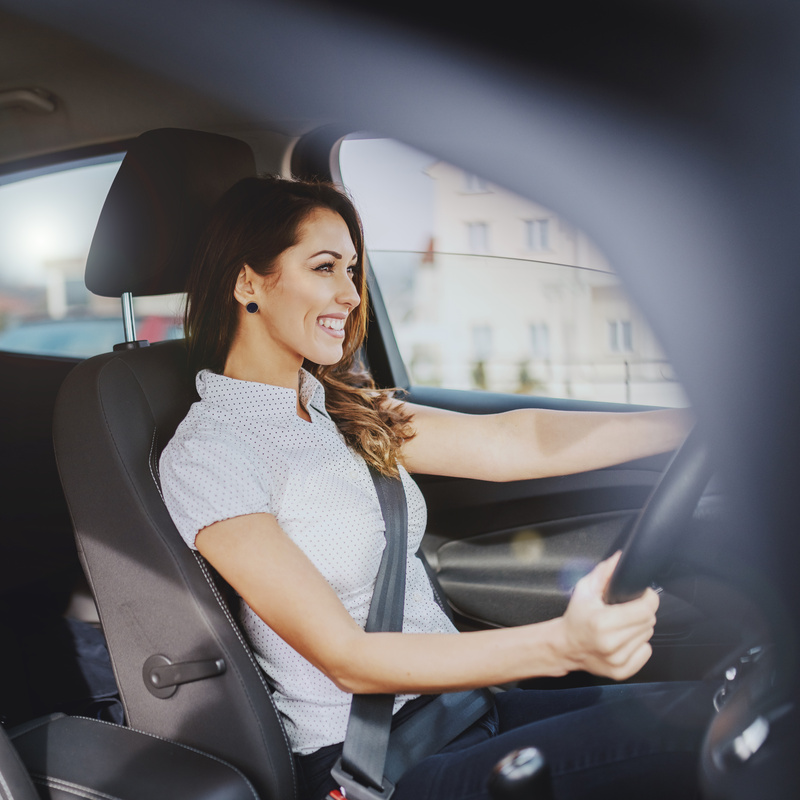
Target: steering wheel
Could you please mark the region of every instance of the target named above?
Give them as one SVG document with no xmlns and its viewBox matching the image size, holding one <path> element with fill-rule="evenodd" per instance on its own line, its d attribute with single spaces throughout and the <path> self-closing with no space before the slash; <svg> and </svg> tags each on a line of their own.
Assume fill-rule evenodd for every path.
<svg viewBox="0 0 800 800">
<path fill-rule="evenodd" d="M 673 555 L 683 533 L 712 474 L 708 448 L 695 426 L 668 465 L 633 524 L 619 561 L 606 589 L 604 599 L 607 604 L 622 603 L 639 597 L 651 583 L 659 570 Z"/>
</svg>

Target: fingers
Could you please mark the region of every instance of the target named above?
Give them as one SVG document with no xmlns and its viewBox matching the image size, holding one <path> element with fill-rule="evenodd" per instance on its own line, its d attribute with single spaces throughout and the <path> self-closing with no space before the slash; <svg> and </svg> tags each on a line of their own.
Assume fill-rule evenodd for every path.
<svg viewBox="0 0 800 800">
<path fill-rule="evenodd" d="M 654 632 L 656 621 L 655 608 L 649 602 L 637 603 L 638 606 L 634 609 L 625 609 L 625 611 L 617 611 L 616 607 L 609 608 L 605 607 L 604 612 L 597 621 L 596 632 L 598 636 L 597 640 L 600 648 L 609 654 L 619 650 L 625 657 L 641 644 L 650 640 Z"/>
<path fill-rule="evenodd" d="M 609 583 L 622 555 L 622 551 L 617 551 L 613 555 L 597 564 L 593 570 L 576 584 L 575 591 L 585 595 L 588 594 L 593 595 L 602 600 Z M 649 586 L 642 596 L 626 603 L 616 604 L 616 607 L 623 609 L 637 610 L 643 613 L 655 613 L 659 604 L 659 597 Z M 638 608 L 634 604 L 639 603 Z"/>
<path fill-rule="evenodd" d="M 627 602 L 610 606 L 604 604 L 604 609 L 609 617 L 614 619 L 615 624 L 622 628 L 647 623 L 655 623 L 655 616 L 660 603 L 660 597 L 653 589 L 648 587 L 640 597 Z"/>
<path fill-rule="evenodd" d="M 583 592 L 590 593 L 602 598 L 606 588 L 621 556 L 621 551 L 617 551 L 615 554 L 596 565 L 591 572 L 579 581 L 575 588 L 576 592 L 580 587 Z"/>
<path fill-rule="evenodd" d="M 631 652 L 625 660 L 621 660 L 619 664 L 610 663 L 607 668 L 602 674 L 614 680 L 619 681 L 625 680 L 633 676 L 645 665 L 652 655 L 652 648 L 650 644 L 646 642 L 639 645 L 636 649 Z"/>
<path fill-rule="evenodd" d="M 652 637 L 654 630 L 654 622 L 648 625 L 644 625 L 635 629 L 618 630 L 606 636 L 601 645 L 602 650 L 608 659 L 616 659 L 616 663 L 624 662 L 630 659 L 634 652 L 644 644 L 648 643 Z"/>
<path fill-rule="evenodd" d="M 593 572 L 596 573 L 595 579 L 598 583 L 599 594 L 602 596 L 607 588 L 614 571 L 622 555 L 622 550 L 615 552 L 612 556 L 599 563 Z"/>
<path fill-rule="evenodd" d="M 618 680 L 624 680 L 637 672 L 645 664 L 652 654 L 652 649 L 649 642 L 653 633 L 653 626 L 648 626 L 633 633 L 618 631 L 611 635 L 598 637 L 593 650 L 585 653 L 586 658 L 584 668 L 591 672 Z"/>
<path fill-rule="evenodd" d="M 648 587 L 640 597 L 624 603 L 608 605 L 604 602 L 603 597 L 606 587 L 620 556 L 619 552 L 597 565 L 592 571 L 578 582 L 573 593 L 573 598 L 579 603 L 586 603 L 598 613 L 602 610 L 603 617 L 608 620 L 610 625 L 622 628 L 646 623 L 656 614 L 660 601 L 658 594 Z"/>
<path fill-rule="evenodd" d="M 616 615 L 606 614 L 595 615 L 590 619 L 585 621 L 596 651 L 605 657 L 610 657 L 617 653 L 622 653 L 623 658 L 627 658 L 629 654 L 641 644 L 648 641 L 653 635 L 656 619 L 654 615 L 648 615 L 634 621 L 626 620 L 621 625 Z"/>
<path fill-rule="evenodd" d="M 572 648 L 572 658 L 583 669 L 618 680 L 630 677 L 644 665 L 652 653 L 649 641 L 653 635 L 659 601 L 659 595 L 649 588 L 637 599 L 616 605 L 605 605 L 603 594 L 621 555 L 616 552 L 612 557 L 601 562 L 577 584 L 564 618 Z"/>
</svg>

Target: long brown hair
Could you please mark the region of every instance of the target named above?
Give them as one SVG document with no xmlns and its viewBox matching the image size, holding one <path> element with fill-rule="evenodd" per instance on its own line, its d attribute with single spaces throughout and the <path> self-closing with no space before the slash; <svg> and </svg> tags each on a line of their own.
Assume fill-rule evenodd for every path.
<svg viewBox="0 0 800 800">
<path fill-rule="evenodd" d="M 237 277 L 245 263 L 261 276 L 271 274 L 281 253 L 296 244 L 299 227 L 313 210 L 328 209 L 340 215 L 347 226 L 357 255 L 353 278 L 361 303 L 346 319 L 343 358 L 334 365 L 320 365 L 305 361 L 304 366 L 325 386 L 327 410 L 350 446 L 382 473 L 396 476 L 398 447 L 411 436 L 410 417 L 386 401 L 393 391 L 378 389 L 357 356 L 365 338 L 368 316 L 363 234 L 359 217 L 350 199 L 329 183 L 296 181 L 269 176 L 245 178 L 228 190 L 215 207 L 197 249 L 187 288 L 188 301 L 184 320 L 190 364 L 195 371 L 206 368 L 221 374 L 237 328 L 240 311 L 233 292 Z"/>
</svg>

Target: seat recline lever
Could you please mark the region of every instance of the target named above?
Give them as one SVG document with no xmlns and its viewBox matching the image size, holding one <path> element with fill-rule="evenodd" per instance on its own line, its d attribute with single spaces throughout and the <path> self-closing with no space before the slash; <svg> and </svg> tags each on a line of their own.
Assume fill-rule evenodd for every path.
<svg viewBox="0 0 800 800">
<path fill-rule="evenodd" d="M 223 674 L 226 670 L 225 660 L 221 658 L 187 662 L 173 663 L 169 658 L 163 655 L 153 655 L 146 660 L 143 666 L 143 679 L 146 687 L 150 693 L 156 697 L 164 699 L 173 696 L 180 685 L 218 676 Z"/>
</svg>

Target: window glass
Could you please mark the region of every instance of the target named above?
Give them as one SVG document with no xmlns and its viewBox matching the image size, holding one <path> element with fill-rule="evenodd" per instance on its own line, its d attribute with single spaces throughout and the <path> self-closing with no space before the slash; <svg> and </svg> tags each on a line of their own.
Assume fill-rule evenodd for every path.
<svg viewBox="0 0 800 800">
<path fill-rule="evenodd" d="M 340 172 L 362 215 L 369 258 L 381 288 L 397 341 L 413 384 L 615 402 L 670 406 L 686 404 L 684 394 L 645 320 L 628 299 L 608 261 L 585 234 L 547 208 L 449 164 L 386 139 L 352 138 L 341 143 Z"/>
<path fill-rule="evenodd" d="M 89 292 L 84 285 L 85 266 L 91 240 L 105 198 L 121 161 L 104 158 L 37 173 L 26 173 L 3 178 L 0 184 L 0 350 L 43 355 L 86 357 L 111 350 L 114 344 L 124 339 L 119 299 L 99 297 Z M 173 297 L 135 299 L 138 337 L 152 341 L 181 336 L 180 299 Z"/>
</svg>

